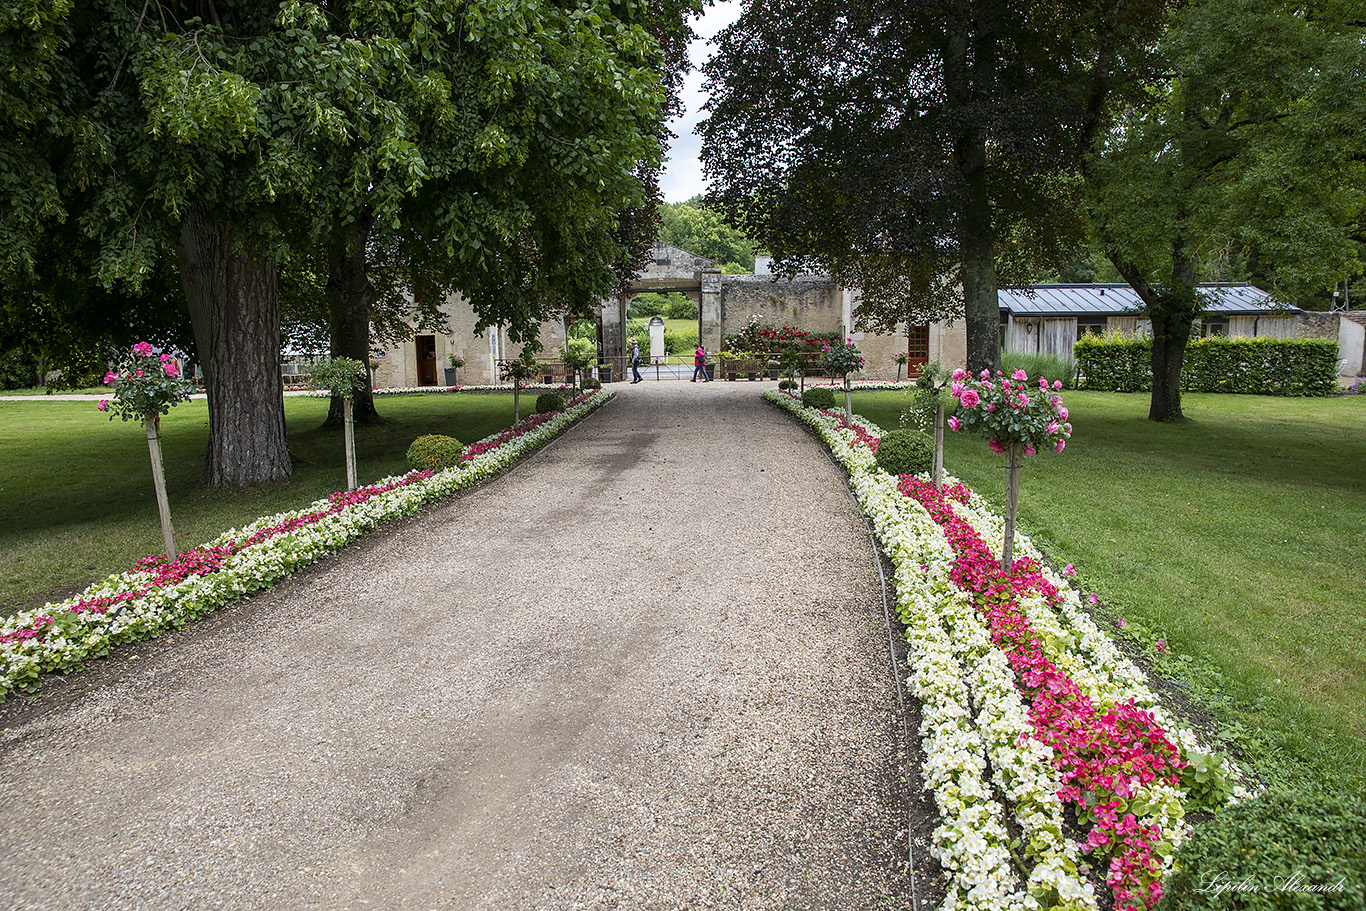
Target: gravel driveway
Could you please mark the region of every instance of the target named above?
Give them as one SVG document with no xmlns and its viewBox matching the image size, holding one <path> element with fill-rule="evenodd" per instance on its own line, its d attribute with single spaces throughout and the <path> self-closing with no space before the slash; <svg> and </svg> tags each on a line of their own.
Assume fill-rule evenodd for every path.
<svg viewBox="0 0 1366 911">
<path fill-rule="evenodd" d="M 519 467 L 418 517 L 393 526 L 263 594 L 169 638 L 124 649 L 71 679 L 51 681 L 41 696 L 0 706 L 0 907 L 21 909 L 479 909 L 908 908 L 905 763 L 875 555 L 839 472 L 802 428 L 757 398 L 757 384 L 619 384 L 615 401 Z"/>
</svg>

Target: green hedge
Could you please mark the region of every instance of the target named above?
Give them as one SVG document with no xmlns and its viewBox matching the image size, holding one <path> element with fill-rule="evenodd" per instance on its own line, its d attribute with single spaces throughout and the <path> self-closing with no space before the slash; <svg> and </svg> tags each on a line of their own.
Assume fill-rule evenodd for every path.
<svg viewBox="0 0 1366 911">
<path fill-rule="evenodd" d="M 1299 396 L 1329 395 L 1337 390 L 1337 343 L 1321 339 L 1233 338 L 1215 336 L 1192 340 L 1187 346 L 1182 375 L 1183 391 Z M 1084 337 L 1073 346 L 1079 375 L 1078 389 L 1123 392 L 1149 391 L 1151 387 L 1151 339 L 1113 334 Z"/>
</svg>

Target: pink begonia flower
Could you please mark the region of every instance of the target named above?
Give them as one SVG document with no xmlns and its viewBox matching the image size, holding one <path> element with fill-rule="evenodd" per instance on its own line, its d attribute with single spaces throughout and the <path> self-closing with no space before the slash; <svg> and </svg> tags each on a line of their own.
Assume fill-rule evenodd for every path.
<svg viewBox="0 0 1366 911">
<path fill-rule="evenodd" d="M 1063 384 L 1059 381 L 1054 381 L 1052 388 L 1055 390 L 1060 390 Z"/>
<path fill-rule="evenodd" d="M 947 423 L 951 430 L 955 432 L 959 431 L 959 420 L 955 417 L 948 417 Z"/>
<path fill-rule="evenodd" d="M 167 377 L 176 377 L 180 375 L 180 371 L 177 365 L 173 362 L 166 362 L 164 365 L 164 369 Z"/>
<path fill-rule="evenodd" d="M 1062 573 L 1066 576 L 1073 576 L 1076 572 L 1075 568 L 1073 564 L 1069 563 L 1064 568 Z"/>
<path fill-rule="evenodd" d="M 1127 626 L 1127 622 L 1125 618 L 1121 617 L 1116 619 L 1115 625 L 1120 628 Z"/>
<path fill-rule="evenodd" d="M 1024 455 L 1035 455 L 1037 451 L 1034 446 L 1026 445 L 1023 450 Z"/>
<path fill-rule="evenodd" d="M 962 405 L 966 408 L 975 408 L 980 402 L 980 397 L 977 392 L 971 389 L 967 389 L 962 394 L 960 398 Z"/>
<path fill-rule="evenodd" d="M 1012 379 L 1022 382 L 1027 381 L 1028 377 L 1027 372 L 1022 369 L 1017 369 L 1011 376 Z"/>
<path fill-rule="evenodd" d="M 1156 641 L 1154 646 L 1157 652 L 1161 653 L 1167 650 L 1166 642 L 1160 639 Z"/>
<path fill-rule="evenodd" d="M 1063 452 L 1066 444 L 1066 439 L 1058 439 L 1055 445 L 1055 451 L 1059 453 Z"/>
<path fill-rule="evenodd" d="M 105 385 L 112 385 L 118 378 L 118 374 L 111 372 L 107 372 L 103 381 Z"/>
<path fill-rule="evenodd" d="M 108 400 L 101 399 L 97 405 L 97 409 L 102 412 L 107 411 L 109 403 Z"/>
<path fill-rule="evenodd" d="M 956 368 L 950 377 L 955 381 L 960 381 L 968 376 L 967 372 L 962 368 Z"/>
<path fill-rule="evenodd" d="M 1005 449 L 997 439 L 993 437 L 989 440 L 988 445 L 991 450 L 996 454 L 1001 455 L 1005 453 Z"/>
<path fill-rule="evenodd" d="M 134 354 L 141 356 L 149 356 L 154 352 L 152 347 L 149 343 L 141 342 L 133 346 L 132 350 Z"/>
<path fill-rule="evenodd" d="M 1088 595 L 1087 600 L 1093 604 L 1097 604 L 1099 600 L 1098 596 L 1094 592 Z"/>
</svg>

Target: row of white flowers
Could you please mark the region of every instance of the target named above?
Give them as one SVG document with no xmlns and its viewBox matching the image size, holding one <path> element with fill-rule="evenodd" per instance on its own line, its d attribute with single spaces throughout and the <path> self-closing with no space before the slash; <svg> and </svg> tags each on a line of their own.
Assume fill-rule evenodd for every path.
<svg viewBox="0 0 1366 911">
<path fill-rule="evenodd" d="M 951 878 L 943 909 L 1030 909 L 1045 907 L 1095 911 L 1094 890 L 1079 876 L 1078 845 L 1065 837 L 1051 749 L 1033 739 L 1026 709 L 1003 655 L 992 646 L 985 626 L 950 577 L 953 553 L 941 530 L 920 505 L 897 491 L 895 480 L 877 467 L 871 451 L 827 414 L 805 407 L 789 395 L 773 392 L 765 396 L 813 427 L 848 472 L 856 495 L 894 566 L 898 603 L 910 648 L 911 690 L 923 703 L 922 741 L 924 785 L 933 792 L 942 821 L 932 836 L 932 851 Z M 1031 863 L 1027 882 L 1022 881 L 1013 865 L 1005 819 L 1010 811 L 1023 833 L 1021 850 Z M 881 429 L 856 417 L 854 422 L 876 437 Z M 993 776 L 985 777 L 989 761 Z"/>
<path fill-rule="evenodd" d="M 117 615 L 92 612 L 70 613 L 81 601 L 115 596 L 145 588 L 154 576 L 149 572 L 130 572 L 107 577 L 71 599 L 13 615 L 0 625 L 0 636 L 31 628 L 41 616 L 61 618 L 44 637 L 0 643 L 0 697 L 17 687 L 32 688 L 41 673 L 78 667 L 83 661 L 106 654 L 113 644 L 153 637 L 251 593 L 267 588 L 273 582 L 338 550 L 360 535 L 391 519 L 415 513 L 424 506 L 500 471 L 560 433 L 610 398 L 610 392 L 600 391 L 527 432 L 460 465 L 378 495 L 269 538 L 233 554 L 219 570 L 148 590 L 143 596 L 128 602 Z M 329 508 L 329 500 L 320 500 L 301 509 L 262 518 L 241 529 L 232 529 L 202 547 L 206 549 L 227 546 L 260 531 L 292 522 Z M 378 488 L 400 479 L 394 476 L 375 483 Z"/>
</svg>

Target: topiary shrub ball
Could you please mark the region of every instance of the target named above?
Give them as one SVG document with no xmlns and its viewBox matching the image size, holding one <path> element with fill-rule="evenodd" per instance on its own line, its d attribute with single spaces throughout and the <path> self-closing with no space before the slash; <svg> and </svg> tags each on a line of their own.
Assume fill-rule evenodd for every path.
<svg viewBox="0 0 1366 911">
<path fill-rule="evenodd" d="M 459 441 L 449 436 L 429 434 L 419 437 L 413 441 L 406 453 L 407 462 L 416 470 L 441 470 L 461 464 L 464 447 Z"/>
<path fill-rule="evenodd" d="M 558 393 L 543 393 L 537 397 L 536 404 L 536 414 L 546 414 L 562 410 L 565 406 L 564 398 Z"/>
<path fill-rule="evenodd" d="M 785 379 L 779 382 L 778 387 L 779 389 L 784 391 L 797 388 L 798 384 L 796 381 L 789 379 Z"/>
<path fill-rule="evenodd" d="M 595 378 L 585 378 L 582 383 L 584 390 L 597 390 L 601 388 L 601 382 Z"/>
<path fill-rule="evenodd" d="M 915 474 L 930 469 L 933 464 L 933 439 L 929 434 L 912 430 L 894 430 L 882 436 L 876 450 L 875 459 L 882 469 L 892 475 Z"/>
<path fill-rule="evenodd" d="M 820 409 L 830 409 L 835 407 L 836 402 L 834 393 L 829 387 L 814 387 L 805 391 L 802 396 L 802 401 L 805 406 Z"/>
<path fill-rule="evenodd" d="M 1174 873 L 1168 877 L 1158 911 L 1224 911 L 1235 908 L 1247 911 L 1358 911 L 1366 906 L 1366 799 L 1359 795 L 1326 795 L 1317 791 L 1275 791 L 1219 811 L 1212 820 L 1197 826 L 1191 839 L 1176 852 Z"/>
</svg>

